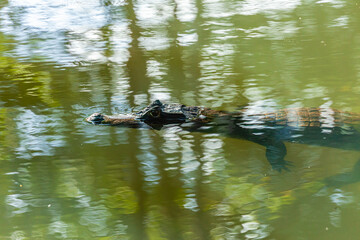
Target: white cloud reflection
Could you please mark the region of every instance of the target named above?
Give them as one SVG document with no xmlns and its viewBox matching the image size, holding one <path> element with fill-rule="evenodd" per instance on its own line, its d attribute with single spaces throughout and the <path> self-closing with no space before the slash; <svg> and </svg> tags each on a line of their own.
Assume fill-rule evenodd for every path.
<svg viewBox="0 0 360 240">
<path fill-rule="evenodd" d="M 194 3 L 196 1 L 188 0 L 176 0 L 177 8 L 176 14 L 178 19 L 183 22 L 189 22 L 193 21 L 196 17 L 197 9 Z"/>
<path fill-rule="evenodd" d="M 239 2 L 238 14 L 245 15 L 267 14 L 272 15 L 279 14 L 279 11 L 284 11 L 288 12 L 294 9 L 298 6 L 302 4 L 300 0 L 247 0 Z"/>
</svg>

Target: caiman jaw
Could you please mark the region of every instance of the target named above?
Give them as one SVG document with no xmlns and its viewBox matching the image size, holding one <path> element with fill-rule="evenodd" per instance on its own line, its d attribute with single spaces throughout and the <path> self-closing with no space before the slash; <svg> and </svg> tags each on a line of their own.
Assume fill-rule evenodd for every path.
<svg viewBox="0 0 360 240">
<path fill-rule="evenodd" d="M 99 113 L 93 113 L 93 114 L 86 118 L 86 121 L 93 124 L 97 125 L 101 124 L 106 125 L 122 126 L 133 127 L 140 127 L 142 123 L 136 116 L 132 115 L 124 115 L 109 116 Z"/>
</svg>

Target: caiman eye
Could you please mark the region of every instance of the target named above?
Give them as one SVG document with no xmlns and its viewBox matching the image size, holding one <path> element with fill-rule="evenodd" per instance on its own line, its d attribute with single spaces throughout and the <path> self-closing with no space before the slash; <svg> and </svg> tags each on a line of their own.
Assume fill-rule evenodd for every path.
<svg viewBox="0 0 360 240">
<path fill-rule="evenodd" d="M 160 110 L 158 109 L 154 109 L 150 111 L 150 116 L 154 118 L 159 118 L 161 114 Z"/>
</svg>

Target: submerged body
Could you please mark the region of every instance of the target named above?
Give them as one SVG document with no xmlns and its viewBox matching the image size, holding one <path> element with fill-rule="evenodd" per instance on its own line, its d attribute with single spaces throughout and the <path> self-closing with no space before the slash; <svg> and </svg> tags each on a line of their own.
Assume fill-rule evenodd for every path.
<svg viewBox="0 0 360 240">
<path fill-rule="evenodd" d="M 284 160 L 286 153 L 286 148 L 283 141 L 332 147 L 353 150 L 360 150 L 360 134 L 355 128 L 356 124 L 360 126 L 360 114 L 354 114 L 335 110 L 328 108 L 298 108 L 281 110 L 271 113 L 253 113 L 248 109 L 244 109 L 238 112 L 232 112 L 218 111 L 207 108 L 192 106 L 188 106 L 177 104 L 164 104 L 157 100 L 140 112 L 124 115 L 117 115 L 111 116 L 95 113 L 86 119 L 89 123 L 117 126 L 138 127 L 150 127 L 156 129 L 160 129 L 169 124 L 175 124 L 188 131 L 211 132 L 220 133 L 230 137 L 245 139 L 257 143 L 266 147 L 266 157 L 275 170 L 287 169 L 288 162 Z"/>
</svg>

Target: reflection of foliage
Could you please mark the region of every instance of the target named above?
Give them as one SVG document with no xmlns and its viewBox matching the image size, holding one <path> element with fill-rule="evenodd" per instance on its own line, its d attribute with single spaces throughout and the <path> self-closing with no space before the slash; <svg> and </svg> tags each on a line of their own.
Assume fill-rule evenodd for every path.
<svg viewBox="0 0 360 240">
<path fill-rule="evenodd" d="M 115 208 L 120 209 L 121 214 L 132 214 L 136 212 L 137 210 L 137 200 L 134 191 L 132 190 L 127 186 L 121 186 L 116 188 L 112 194 L 108 196 L 107 201 L 107 206 L 110 208 Z"/>
<path fill-rule="evenodd" d="M 255 209 L 266 209 L 267 212 L 271 214 L 271 219 L 278 217 L 279 211 L 283 205 L 290 204 L 294 199 L 290 191 L 280 192 L 277 196 L 272 192 L 265 183 L 260 183 L 255 184 L 248 181 L 248 177 L 244 177 L 236 178 L 229 178 L 229 184 L 226 185 L 225 191 L 227 198 L 228 203 L 232 206 L 236 212 L 244 212 L 251 211 Z"/>
<path fill-rule="evenodd" d="M 148 227 L 147 232 L 149 236 L 149 239 L 157 239 L 161 240 L 164 239 L 168 239 L 162 235 L 164 235 L 164 226 L 162 226 L 164 221 L 164 217 L 161 211 L 161 208 L 156 206 L 154 206 L 148 213 Z"/>
<path fill-rule="evenodd" d="M 16 124 L 15 122 L 10 120 L 11 118 L 9 115 L 11 114 L 11 110 L 6 108 L 0 108 L 0 156 L 0 160 L 2 160 L 7 159 L 7 155 L 6 152 L 13 149 L 17 146 L 18 142 L 16 138 L 15 132 Z"/>
<path fill-rule="evenodd" d="M 216 236 L 221 236 L 226 238 L 242 238 L 267 239 L 270 233 L 268 227 L 272 225 L 271 223 L 279 219 L 284 215 L 283 211 L 288 207 L 292 207 L 298 205 L 303 199 L 324 189 L 324 185 L 323 181 L 317 181 L 311 180 L 307 181 L 293 189 L 283 190 L 274 190 L 275 185 L 270 184 L 270 178 L 266 177 L 260 178 L 251 174 L 240 177 L 231 177 L 226 180 L 224 191 L 224 199 L 219 203 L 213 205 L 212 207 L 214 214 L 218 219 L 216 227 L 212 229 L 212 234 L 217 240 Z M 310 176 L 302 176 L 306 179 Z"/>
<path fill-rule="evenodd" d="M 7 4 L 8 4 L 8 1 L 6 0 L 0 0 L 0 9 L 3 7 Z"/>
<path fill-rule="evenodd" d="M 51 97 L 50 78 L 49 73 L 42 71 L 36 71 L 32 65 L 19 62 L 8 56 L 0 55 L 0 80 L 2 83 L 0 89 L 1 94 L 0 97 L 0 101 L 4 102 L 7 105 L 12 105 L 16 100 L 19 103 L 18 99 L 22 99 L 21 104 L 35 104 L 40 101 L 41 102 L 53 106 L 55 103 Z M 0 33 L 0 52 L 4 53 L 10 50 L 6 44 L 7 40 Z"/>
<path fill-rule="evenodd" d="M 263 239 L 267 237 L 270 231 L 267 228 L 269 221 L 275 220 L 281 216 L 281 212 L 285 206 L 292 204 L 296 199 L 294 196 L 292 191 L 275 192 L 271 190 L 271 185 L 267 184 L 267 178 L 259 179 L 255 181 L 251 179 L 255 176 L 248 175 L 241 177 L 232 177 L 228 178 L 224 191 L 225 197 L 222 202 L 215 205 L 213 207 L 216 216 L 223 220 L 226 225 L 218 224 L 212 231 L 212 235 L 217 236 L 223 236 L 226 238 L 244 238 L 242 237 L 248 238 Z M 230 221 L 232 224 L 228 225 Z"/>
</svg>

